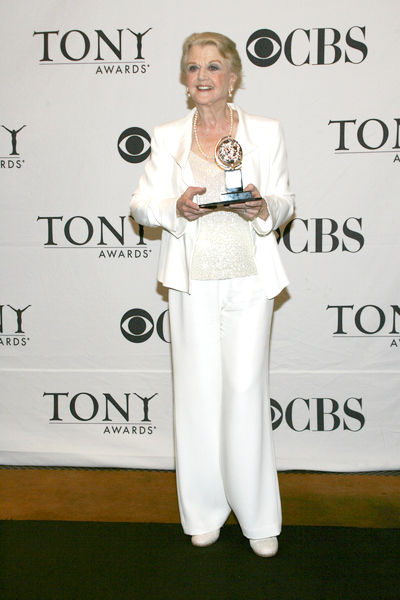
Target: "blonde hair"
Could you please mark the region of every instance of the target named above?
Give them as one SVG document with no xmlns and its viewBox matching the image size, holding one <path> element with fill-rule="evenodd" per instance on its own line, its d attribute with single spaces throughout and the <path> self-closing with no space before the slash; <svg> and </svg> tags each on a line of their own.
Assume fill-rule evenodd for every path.
<svg viewBox="0 0 400 600">
<path fill-rule="evenodd" d="M 221 56 L 229 61 L 231 70 L 237 77 L 235 88 L 240 86 L 242 78 L 242 65 L 240 57 L 237 51 L 236 44 L 229 38 L 222 34 L 214 32 L 203 32 L 201 33 L 193 33 L 184 41 L 182 50 L 181 65 L 181 82 L 185 85 L 186 67 L 186 63 L 188 54 L 191 47 L 197 45 L 204 46 L 210 44 L 215 45 Z"/>
</svg>

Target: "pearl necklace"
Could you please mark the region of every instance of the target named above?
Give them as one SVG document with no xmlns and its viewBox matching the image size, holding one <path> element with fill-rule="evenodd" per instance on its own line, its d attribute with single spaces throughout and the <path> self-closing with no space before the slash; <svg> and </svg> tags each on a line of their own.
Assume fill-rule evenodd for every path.
<svg viewBox="0 0 400 600">
<path fill-rule="evenodd" d="M 204 152 L 200 145 L 197 132 L 197 125 L 198 117 L 199 113 L 197 107 L 193 117 L 193 131 L 195 139 L 198 149 L 203 156 L 208 159 L 214 159 L 214 155 L 212 156 L 209 155 Z M 228 137 L 232 137 L 233 127 L 233 112 L 232 107 L 228 104 L 227 104 L 230 114 L 230 128 L 229 132 Z"/>
</svg>

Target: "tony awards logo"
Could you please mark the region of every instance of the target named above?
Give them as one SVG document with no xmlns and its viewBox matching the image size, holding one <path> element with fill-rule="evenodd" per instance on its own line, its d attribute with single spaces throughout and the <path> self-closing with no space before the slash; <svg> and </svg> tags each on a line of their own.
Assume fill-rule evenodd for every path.
<svg viewBox="0 0 400 600">
<path fill-rule="evenodd" d="M 41 65 L 51 65 L 56 66 L 68 64 L 79 64 L 96 65 L 96 74 L 146 74 L 150 66 L 145 59 L 146 53 L 143 49 L 143 39 L 153 28 L 149 27 L 143 32 L 135 31 L 130 28 L 122 28 L 107 32 L 101 29 L 90 30 L 72 29 L 64 32 L 59 29 L 38 31 L 33 31 L 33 36 L 40 36 L 36 39 L 41 39 L 42 53 L 39 61 Z"/>
</svg>

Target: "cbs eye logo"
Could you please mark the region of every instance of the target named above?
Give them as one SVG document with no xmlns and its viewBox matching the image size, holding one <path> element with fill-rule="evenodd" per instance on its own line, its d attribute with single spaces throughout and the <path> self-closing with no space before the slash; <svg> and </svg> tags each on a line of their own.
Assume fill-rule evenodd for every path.
<svg viewBox="0 0 400 600">
<path fill-rule="evenodd" d="M 150 155 L 151 149 L 151 137 L 145 130 L 138 127 L 130 127 L 122 132 L 118 139 L 118 143 L 117 145 L 118 151 L 122 158 L 128 162 L 133 163 L 138 163 L 143 161 Z"/>
<path fill-rule="evenodd" d="M 146 310 L 139 308 L 134 308 L 127 311 L 121 318 L 120 327 L 122 335 L 129 341 L 135 343 L 142 343 L 148 340 L 152 335 L 155 329 L 160 339 L 166 343 L 170 343 L 169 339 L 166 338 L 169 337 L 168 319 L 165 318 L 168 309 L 162 312 L 155 323 L 153 317 Z"/>
<path fill-rule="evenodd" d="M 257 66 L 262 67 L 267 67 L 273 65 L 280 57 L 282 50 L 282 43 L 278 35 L 274 31 L 267 29 L 261 29 L 254 32 L 249 38 L 246 45 L 246 52 L 250 61 Z"/>
<path fill-rule="evenodd" d="M 274 430 L 278 428 L 281 424 L 283 420 L 283 411 L 280 405 L 275 400 L 271 398 L 270 401 L 271 418 L 272 424 L 272 429 Z"/>
</svg>

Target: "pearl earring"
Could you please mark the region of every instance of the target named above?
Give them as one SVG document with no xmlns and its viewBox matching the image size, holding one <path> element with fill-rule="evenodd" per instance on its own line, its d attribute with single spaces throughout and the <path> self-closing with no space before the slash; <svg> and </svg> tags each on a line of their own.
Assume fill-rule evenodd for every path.
<svg viewBox="0 0 400 600">
<path fill-rule="evenodd" d="M 191 96 L 189 89 L 190 88 L 186 88 L 186 94 L 189 99 Z"/>
<path fill-rule="evenodd" d="M 233 91 L 231 87 L 228 92 L 229 99 L 233 98 L 232 97 L 232 95 Z"/>
</svg>

